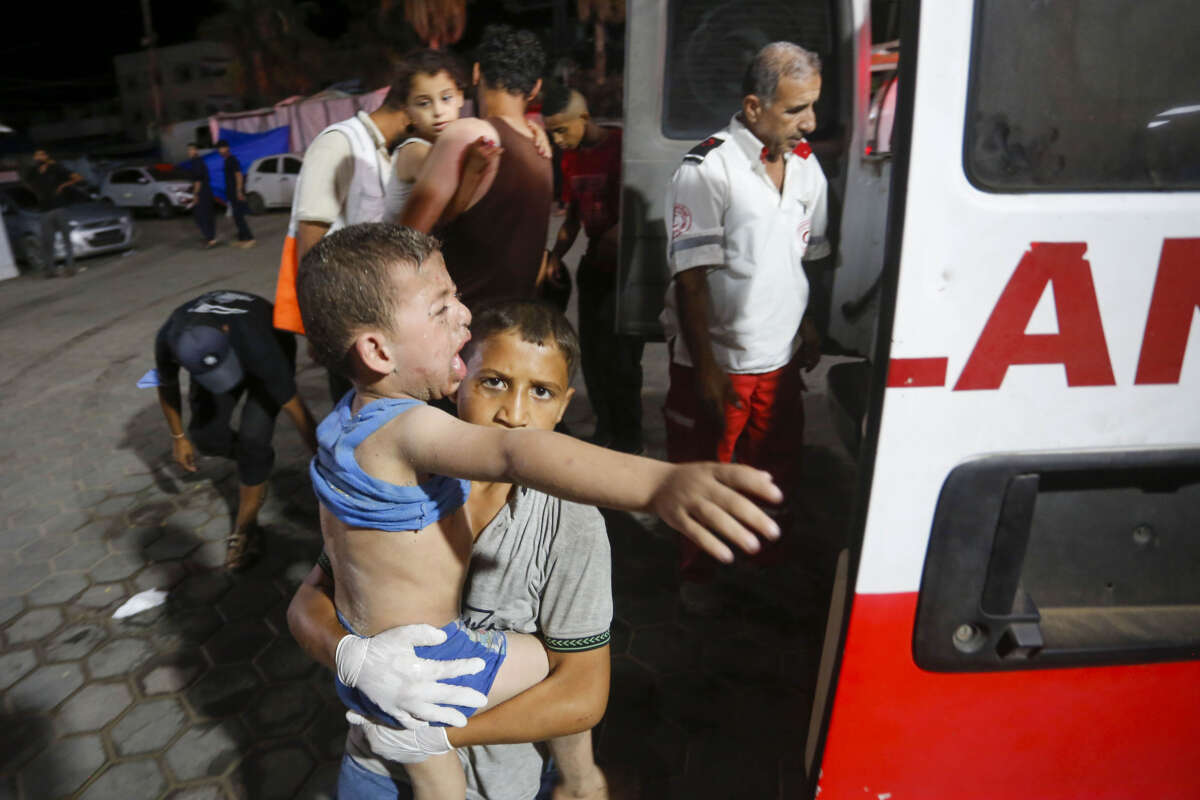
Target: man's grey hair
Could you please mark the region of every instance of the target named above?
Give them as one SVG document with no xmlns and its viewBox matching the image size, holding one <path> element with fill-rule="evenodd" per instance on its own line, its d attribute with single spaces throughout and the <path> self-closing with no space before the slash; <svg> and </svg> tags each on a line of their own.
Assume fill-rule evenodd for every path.
<svg viewBox="0 0 1200 800">
<path fill-rule="evenodd" d="M 780 41 L 769 44 L 760 49 L 747 68 L 743 82 L 743 96 L 754 94 L 766 105 L 773 103 L 780 78 L 786 76 L 799 80 L 804 80 L 820 73 L 821 63 L 817 54 L 791 42 Z"/>
</svg>

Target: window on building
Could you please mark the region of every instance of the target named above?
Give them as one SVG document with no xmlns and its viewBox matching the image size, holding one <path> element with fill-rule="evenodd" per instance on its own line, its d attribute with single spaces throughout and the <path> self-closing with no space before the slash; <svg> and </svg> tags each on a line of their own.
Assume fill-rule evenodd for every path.
<svg viewBox="0 0 1200 800">
<path fill-rule="evenodd" d="M 964 140 L 964 168 L 971 181 L 983 190 L 1007 192 L 1200 188 L 1200 88 L 1192 62 L 1195 32 L 1200 29 L 1200 5 L 1191 0 L 1165 0 L 1151 10 L 1135 0 L 1065 0 L 1053 3 L 1014 3 L 978 0 Z M 1010 46 L 1015 39 L 1025 43 L 1019 49 Z"/>
</svg>

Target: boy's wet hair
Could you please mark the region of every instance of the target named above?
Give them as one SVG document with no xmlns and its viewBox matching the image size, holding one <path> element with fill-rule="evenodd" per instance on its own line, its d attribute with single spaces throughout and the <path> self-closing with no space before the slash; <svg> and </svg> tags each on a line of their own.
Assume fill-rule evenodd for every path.
<svg viewBox="0 0 1200 800">
<path fill-rule="evenodd" d="M 416 75 L 425 74 L 432 76 L 444 71 L 448 73 L 461 92 L 467 85 L 466 72 L 462 62 L 450 52 L 426 48 L 413 50 L 405 54 L 396 68 L 389 91 L 385 98 L 384 103 L 387 107 L 396 110 L 403 109 L 407 104 L 413 79 Z"/>
<path fill-rule="evenodd" d="M 408 264 L 415 270 L 441 247 L 436 238 L 409 228 L 387 223 L 362 223 L 340 229 L 322 238 L 305 256 L 299 265 L 297 280 L 297 298 L 304 327 L 317 361 L 330 370 L 347 375 L 351 373 L 348 357 L 355 335 L 364 328 L 391 329 L 399 299 L 391 278 L 391 269 L 398 264 Z"/>
<path fill-rule="evenodd" d="M 577 333 L 563 313 L 543 302 L 527 300 L 507 300 L 486 305 L 474 314 L 470 329 L 472 338 L 468 343 L 463 354 L 464 361 L 468 361 L 473 348 L 494 335 L 515 331 L 524 342 L 543 346 L 550 342 L 556 345 L 566 364 L 569 382 L 574 377 L 580 358 L 580 349 Z"/>
<path fill-rule="evenodd" d="M 558 81 L 554 81 L 545 85 L 542 94 L 542 115 L 547 118 L 559 114 L 568 108 L 571 100 L 571 89 Z"/>
<path fill-rule="evenodd" d="M 482 75 L 489 87 L 528 96 L 541 76 L 545 65 L 544 51 L 536 35 L 529 31 L 502 24 L 493 24 L 485 28 L 476 56 Z"/>
</svg>

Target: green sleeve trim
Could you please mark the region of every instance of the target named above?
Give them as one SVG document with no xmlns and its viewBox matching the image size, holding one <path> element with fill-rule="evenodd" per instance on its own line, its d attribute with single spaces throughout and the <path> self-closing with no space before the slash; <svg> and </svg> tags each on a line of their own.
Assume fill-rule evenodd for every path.
<svg viewBox="0 0 1200 800">
<path fill-rule="evenodd" d="M 323 548 L 317 560 L 317 564 L 330 579 L 334 579 L 331 561 Z"/>
<path fill-rule="evenodd" d="M 547 649 L 558 652 L 579 652 L 593 650 L 608 645 L 611 638 L 610 631 L 606 630 L 602 633 L 591 636 L 565 639 L 560 639 L 545 637 L 544 642 Z"/>
</svg>

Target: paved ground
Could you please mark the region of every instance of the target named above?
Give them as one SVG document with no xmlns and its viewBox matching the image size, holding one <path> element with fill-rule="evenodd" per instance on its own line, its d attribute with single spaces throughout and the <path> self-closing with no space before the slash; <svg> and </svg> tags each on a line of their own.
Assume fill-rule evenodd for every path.
<svg viewBox="0 0 1200 800">
<path fill-rule="evenodd" d="M 135 253 L 89 261 L 90 270 L 74 279 L 47 281 L 26 277 L 0 283 L 0 754 L 0 798 L 328 798 L 345 729 L 327 672 L 308 662 L 288 635 L 284 619 L 287 601 L 320 549 L 303 445 L 286 420 L 277 429 L 278 462 L 262 519 L 267 532 L 266 556 L 245 575 L 231 576 L 219 569 L 237 487 L 231 464 L 207 458 L 199 475 L 184 477 L 169 464 L 169 442 L 154 393 L 133 384 L 152 364 L 152 336 L 172 308 L 204 290 L 232 287 L 272 296 L 285 215 L 253 218 L 259 248 L 203 250 L 190 220 L 139 221 L 141 237 Z M 853 468 L 828 431 L 819 369 L 807 401 L 810 423 L 801 505 L 804 526 L 789 533 L 782 565 L 766 570 L 729 570 L 720 585 L 725 610 L 711 618 L 699 619 L 678 607 L 672 535 L 627 514 L 607 514 L 614 547 L 614 681 L 608 713 L 596 736 L 600 761 L 627 774 L 645 798 L 797 798 L 803 781 L 802 754 L 833 558 L 844 522 Z M 661 403 L 666 387 L 665 347 L 647 347 L 644 401 L 649 454 L 662 455 Z M 170 590 L 167 604 L 127 619 L 112 620 L 112 611 L 131 595 L 149 588 Z M 319 415 L 327 410 L 323 373 L 301 356 L 300 389 Z M 567 418 L 574 431 L 587 433 L 592 421 L 582 395 Z"/>
</svg>

